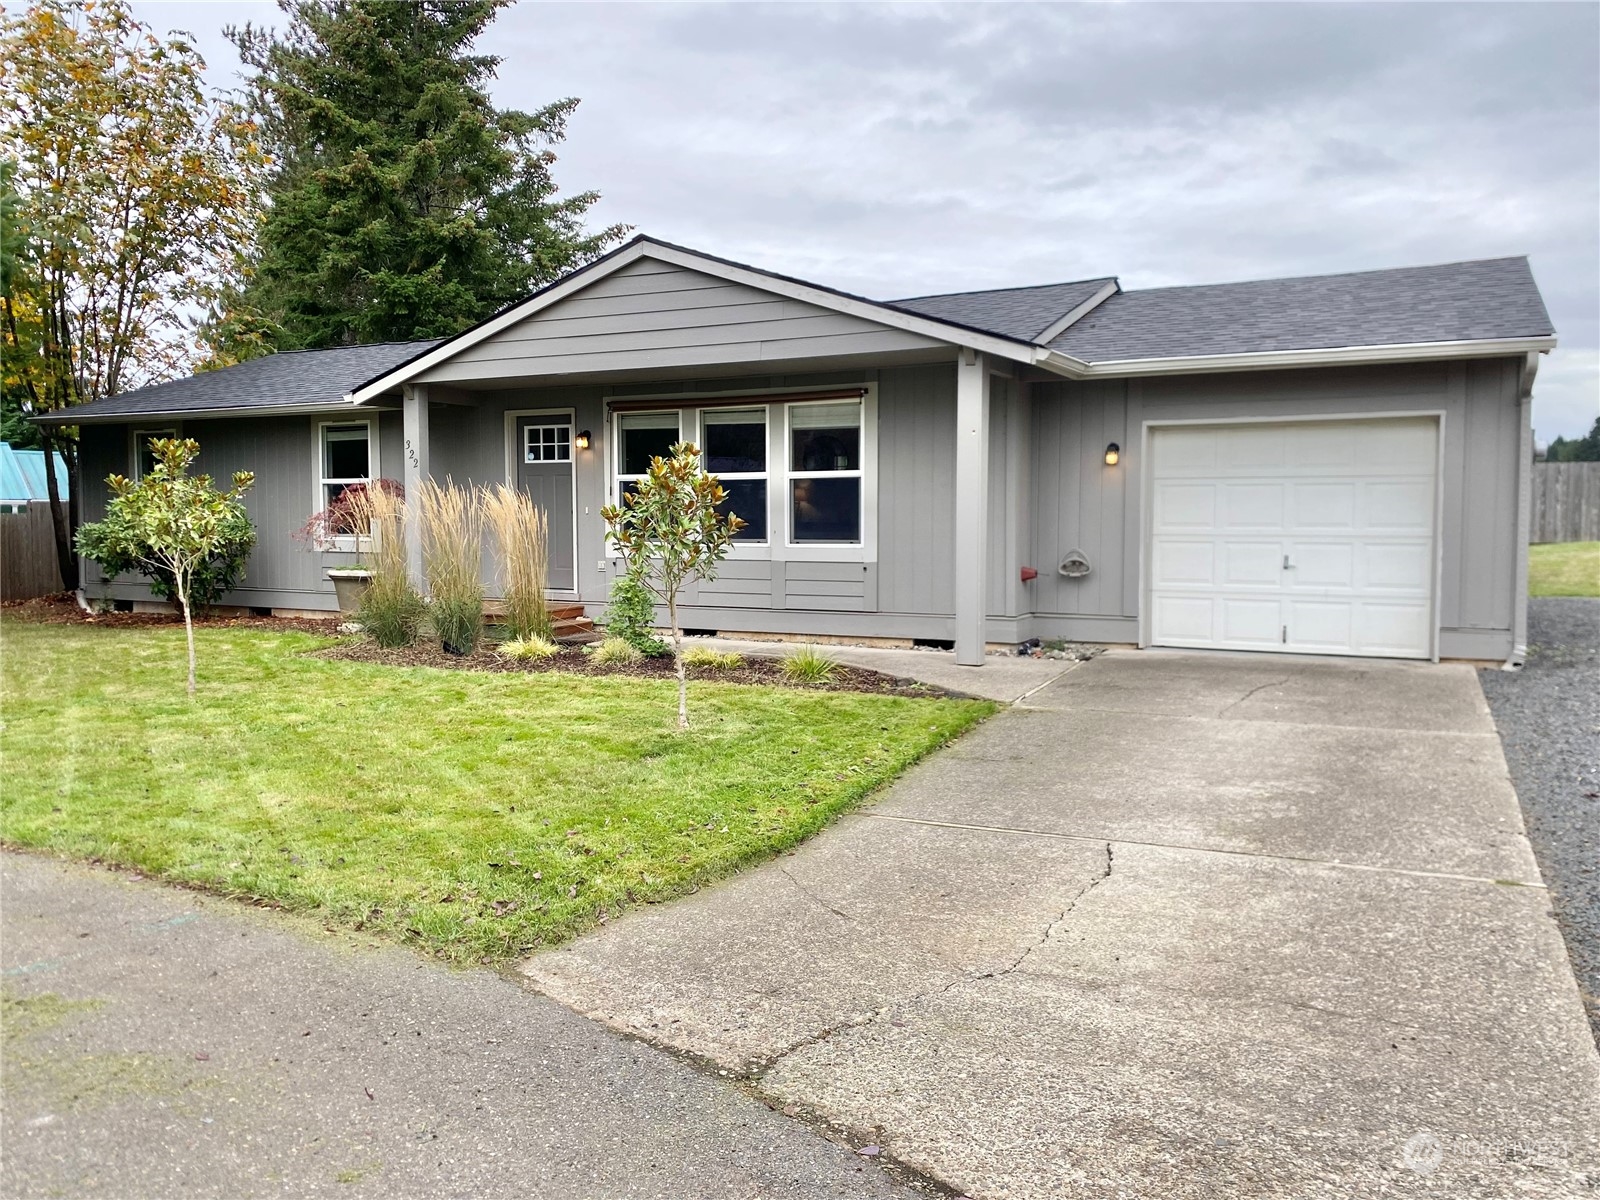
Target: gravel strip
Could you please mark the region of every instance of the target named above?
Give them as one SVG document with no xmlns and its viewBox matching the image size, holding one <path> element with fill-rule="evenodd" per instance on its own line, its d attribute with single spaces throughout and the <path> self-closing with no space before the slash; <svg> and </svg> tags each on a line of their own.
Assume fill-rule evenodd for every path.
<svg viewBox="0 0 1600 1200">
<path fill-rule="evenodd" d="M 1529 610 L 1529 653 L 1526 666 L 1516 674 L 1487 668 L 1479 673 L 1481 682 L 1500 734 L 1511 776 L 1521 802 L 1529 837 L 1552 898 L 1596 1038 L 1600 1043 L 1600 598 L 1533 598 Z"/>
</svg>

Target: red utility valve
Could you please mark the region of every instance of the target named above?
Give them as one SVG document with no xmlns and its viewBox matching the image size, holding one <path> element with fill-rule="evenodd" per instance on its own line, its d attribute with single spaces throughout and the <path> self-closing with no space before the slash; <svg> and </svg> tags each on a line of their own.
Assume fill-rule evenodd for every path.
<svg viewBox="0 0 1600 1200">
<path fill-rule="evenodd" d="M 1028 566 L 1022 566 L 1020 572 L 1021 582 L 1028 582 L 1038 578 L 1038 573 L 1036 569 Z"/>
</svg>

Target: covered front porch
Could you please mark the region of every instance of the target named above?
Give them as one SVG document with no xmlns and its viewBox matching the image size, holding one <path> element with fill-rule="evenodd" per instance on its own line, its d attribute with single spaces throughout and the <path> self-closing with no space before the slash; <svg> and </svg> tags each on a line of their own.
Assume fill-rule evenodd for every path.
<svg viewBox="0 0 1600 1200">
<path fill-rule="evenodd" d="M 600 509 L 618 498 L 654 456 L 680 440 L 697 443 L 748 527 L 716 578 L 690 587 L 681 616 L 687 628 L 732 633 L 953 642 L 960 662 L 981 666 L 988 642 L 1013 640 L 1020 599 L 986 583 L 1014 581 L 1022 553 L 1018 523 L 999 510 L 1008 488 L 991 488 L 990 457 L 1018 458 L 1022 449 L 1004 444 L 1009 429 L 1021 440 L 1022 422 L 1005 420 L 1022 389 L 981 355 L 946 354 L 945 361 L 723 377 L 617 378 L 580 383 L 490 380 L 403 384 L 397 416 L 382 413 L 383 425 L 398 425 L 399 472 L 388 454 L 380 467 L 413 494 L 427 478 L 467 485 L 505 483 L 528 492 L 549 517 L 549 596 L 599 617 L 622 564 L 608 549 Z M 422 572 L 420 539 L 414 534 L 407 553 L 419 580 Z"/>
</svg>

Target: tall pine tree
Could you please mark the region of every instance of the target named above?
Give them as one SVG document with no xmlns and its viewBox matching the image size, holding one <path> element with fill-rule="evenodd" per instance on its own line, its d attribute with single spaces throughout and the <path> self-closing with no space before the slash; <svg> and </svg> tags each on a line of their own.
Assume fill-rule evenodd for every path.
<svg viewBox="0 0 1600 1200">
<path fill-rule="evenodd" d="M 251 102 L 275 161 L 270 212 L 261 230 L 253 273 L 211 325 L 213 348 L 222 362 L 275 346 L 284 349 L 449 336 L 600 253 L 626 233 L 624 225 L 587 233 L 583 222 L 597 192 L 559 197 L 550 171 L 577 99 L 562 99 L 532 113 L 494 108 L 485 89 L 500 60 L 470 50 L 505 0 L 278 0 L 290 23 L 280 32 L 246 26 L 227 30 L 253 75 Z"/>
</svg>

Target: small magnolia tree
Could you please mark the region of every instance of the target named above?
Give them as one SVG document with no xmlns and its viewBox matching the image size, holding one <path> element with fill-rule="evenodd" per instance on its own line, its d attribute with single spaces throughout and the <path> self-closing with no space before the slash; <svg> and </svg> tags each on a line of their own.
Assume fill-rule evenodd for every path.
<svg viewBox="0 0 1600 1200">
<path fill-rule="evenodd" d="M 200 451 L 195 439 L 151 439 L 154 468 L 135 483 L 116 473 L 107 478 L 112 493 L 107 522 L 125 531 L 126 543 L 116 549 L 149 573 L 159 573 L 171 579 L 172 592 L 184 615 L 188 660 L 187 691 L 192 696 L 196 690 L 196 657 L 192 618 L 196 577 L 227 547 L 241 520 L 248 522 L 241 499 L 255 481 L 252 472 L 235 472 L 230 491 L 216 490 L 209 475 L 188 475 L 188 470 Z"/>
<path fill-rule="evenodd" d="M 646 475 L 616 504 L 600 510 L 608 526 L 608 538 L 624 559 L 627 577 L 645 587 L 664 602 L 668 610 L 678 686 L 678 728 L 688 727 L 686 678 L 682 634 L 677 614 L 678 594 L 685 583 L 715 578 L 716 565 L 726 557 L 735 534 L 747 524 L 735 515 L 717 511 L 728 495 L 715 477 L 704 471 L 696 445 L 680 442 L 671 448 L 669 458 L 654 457 Z"/>
</svg>

